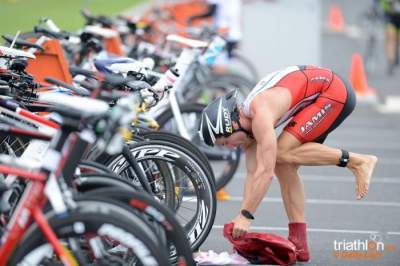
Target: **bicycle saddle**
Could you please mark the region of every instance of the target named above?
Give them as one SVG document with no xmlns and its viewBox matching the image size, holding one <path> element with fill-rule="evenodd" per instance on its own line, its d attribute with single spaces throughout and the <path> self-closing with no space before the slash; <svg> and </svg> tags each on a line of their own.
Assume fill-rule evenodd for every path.
<svg viewBox="0 0 400 266">
<path fill-rule="evenodd" d="M 42 51 L 43 52 L 46 50 L 41 46 L 37 44 L 27 41 L 20 39 L 16 38 L 18 39 L 15 42 L 15 46 L 18 48 L 36 48 Z M 2 35 L 2 38 L 6 40 L 6 42 L 11 43 L 12 43 L 15 37 L 10 35 Z"/>
<path fill-rule="evenodd" d="M 120 64 L 133 63 L 137 61 L 133 59 L 126 57 L 114 57 L 116 58 L 97 59 L 94 62 L 94 64 L 97 70 L 103 73 L 113 73 L 111 66 L 114 64 Z"/>
<path fill-rule="evenodd" d="M 39 100 L 53 105 L 55 107 L 55 111 L 63 115 L 74 118 L 83 117 L 81 118 L 86 118 L 94 116 L 101 116 L 105 114 L 109 109 L 109 105 L 105 102 L 89 98 L 82 97 L 78 96 L 73 96 L 67 95 L 60 93 L 47 93 L 39 95 Z"/>
</svg>

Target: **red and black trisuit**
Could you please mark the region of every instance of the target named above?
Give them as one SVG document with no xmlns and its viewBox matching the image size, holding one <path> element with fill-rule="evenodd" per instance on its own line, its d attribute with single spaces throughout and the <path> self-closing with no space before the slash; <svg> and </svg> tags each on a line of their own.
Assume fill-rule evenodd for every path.
<svg viewBox="0 0 400 266">
<path fill-rule="evenodd" d="M 246 116 L 250 117 L 250 105 L 254 97 L 265 90 L 275 87 L 282 87 L 288 89 L 291 95 L 291 104 L 289 109 L 279 120 L 275 125 L 276 128 L 291 118 L 293 119 L 285 126 L 284 130 L 290 133 L 298 139 L 301 143 L 310 142 L 314 142 L 323 143 L 329 133 L 342 123 L 347 116 L 353 111 L 356 104 L 356 97 L 350 84 L 335 73 L 329 69 L 306 65 L 308 66 L 292 66 L 280 71 L 274 72 L 262 79 L 254 88 L 243 103 L 243 110 Z"/>
</svg>

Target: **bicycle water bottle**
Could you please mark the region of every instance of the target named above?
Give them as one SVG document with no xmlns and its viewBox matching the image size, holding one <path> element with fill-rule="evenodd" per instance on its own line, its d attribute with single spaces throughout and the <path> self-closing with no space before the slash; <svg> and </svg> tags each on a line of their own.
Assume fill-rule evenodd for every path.
<svg viewBox="0 0 400 266">
<path fill-rule="evenodd" d="M 152 88 L 158 93 L 162 93 L 164 92 L 166 87 L 169 86 L 173 86 L 178 78 L 179 76 L 178 70 L 174 68 L 170 68 L 165 73 Z"/>
<path fill-rule="evenodd" d="M 205 52 L 202 56 L 200 60 L 202 62 L 208 65 L 210 65 L 214 64 L 217 58 L 221 53 L 225 47 L 226 45 L 226 41 L 222 38 L 220 36 L 216 36 L 210 44 Z"/>
</svg>

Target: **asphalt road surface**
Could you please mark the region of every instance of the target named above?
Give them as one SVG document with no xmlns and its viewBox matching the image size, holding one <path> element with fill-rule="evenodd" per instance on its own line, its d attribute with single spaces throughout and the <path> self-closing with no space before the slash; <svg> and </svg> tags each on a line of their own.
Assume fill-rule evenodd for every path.
<svg viewBox="0 0 400 266">
<path fill-rule="evenodd" d="M 360 153 L 370 153 L 379 158 L 367 199 L 356 201 L 354 178 L 347 169 L 335 167 L 305 167 L 301 169 L 306 195 L 306 211 L 309 243 L 312 257 L 310 262 L 303 265 L 400 265 L 400 112 L 380 113 L 377 108 L 387 100 L 400 95 L 400 70 L 390 77 L 385 75 L 385 67 L 381 64 L 377 69 L 368 75 L 369 84 L 377 90 L 378 104 L 359 103 L 354 112 L 345 122 L 328 137 L 326 144 Z M 244 6 L 244 40 L 241 48 L 243 53 L 253 61 L 262 75 L 291 64 L 317 64 L 331 68 L 343 76 L 348 77 L 352 53 L 357 52 L 363 53 L 365 45 L 365 32 L 330 33 L 326 28 L 329 8 L 332 3 L 337 3 L 342 8 L 347 29 L 356 26 L 356 32 L 361 29 L 358 24 L 361 13 L 367 8 L 371 1 L 365 0 L 350 1 L 310 0 L 283 0 L 281 1 L 254 1 Z M 222 237 L 222 226 L 236 216 L 240 207 L 245 174 L 243 161 L 238 171 L 226 190 L 233 196 L 230 201 L 219 202 L 215 224 L 207 240 L 201 247 L 201 251 L 213 250 L 219 252 L 232 250 L 231 244 Z M 255 214 L 256 218 L 252 225 L 251 231 L 269 232 L 287 236 L 287 219 L 282 202 L 278 183 L 275 178 L 270 190 Z M 372 238 L 381 241 L 386 246 L 386 250 L 380 253 L 381 257 L 373 259 L 339 259 L 333 256 L 335 242 L 343 241 L 367 240 Z M 378 53 L 383 61 L 382 36 Z"/>
</svg>

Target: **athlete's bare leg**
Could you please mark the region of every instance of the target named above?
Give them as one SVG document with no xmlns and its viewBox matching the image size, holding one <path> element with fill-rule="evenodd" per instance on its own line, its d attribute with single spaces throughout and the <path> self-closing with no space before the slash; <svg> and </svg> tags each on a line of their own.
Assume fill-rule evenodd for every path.
<svg viewBox="0 0 400 266">
<path fill-rule="evenodd" d="M 305 220 L 304 201 L 305 203 L 304 188 L 303 184 L 298 174 L 298 166 L 293 164 L 281 163 L 278 158 L 275 168 L 275 173 L 278 179 L 280 184 L 281 194 L 288 218 L 289 222 L 304 222 Z M 301 145 L 301 143 L 296 139 L 292 142 L 285 141 L 281 135 L 278 139 L 278 154 L 284 153 Z"/>
<path fill-rule="evenodd" d="M 326 145 L 311 142 L 303 144 L 280 155 L 279 154 L 277 159 L 283 163 L 286 163 L 298 165 L 312 166 L 331 165 L 337 165 L 342 154 L 341 149 L 332 148 Z M 367 194 L 373 171 L 378 160 L 376 156 L 354 153 L 350 152 L 349 162 L 347 166 L 352 172 L 354 174 L 356 181 L 356 189 L 357 199 L 361 199 Z M 285 130 L 280 137 L 284 143 L 295 143 L 299 141 L 296 138 Z"/>
<path fill-rule="evenodd" d="M 280 184 L 281 194 L 288 218 L 289 222 L 305 222 L 305 203 L 304 187 L 302 181 L 297 173 L 298 167 L 292 165 L 284 164 L 277 164 L 275 168 L 275 173 L 278 178 Z"/>
<path fill-rule="evenodd" d="M 289 229 L 288 236 L 288 240 L 292 242 L 296 247 L 296 259 L 299 261 L 308 261 L 310 258 L 310 254 L 307 242 L 307 234 L 305 218 L 305 202 L 304 187 L 299 175 L 298 174 L 298 165 L 283 162 L 280 158 L 279 154 L 284 154 L 289 151 L 298 147 L 302 144 L 298 141 L 286 141 L 281 135 L 278 139 L 278 155 L 277 162 L 275 166 L 275 173 L 279 180 L 280 184 L 281 192 L 284 204 L 289 221 L 288 228 Z"/>
</svg>

